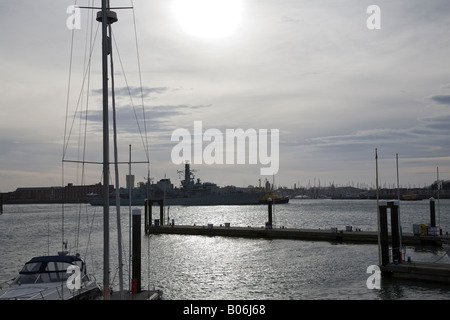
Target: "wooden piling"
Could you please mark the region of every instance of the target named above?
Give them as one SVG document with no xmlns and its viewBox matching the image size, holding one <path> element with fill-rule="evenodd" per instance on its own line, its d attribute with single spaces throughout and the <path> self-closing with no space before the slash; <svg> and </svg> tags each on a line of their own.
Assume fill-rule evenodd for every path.
<svg viewBox="0 0 450 320">
<path fill-rule="evenodd" d="M 145 232 L 148 233 L 148 231 L 152 224 L 152 206 L 153 202 L 149 200 L 146 200 L 145 203 L 145 220 L 144 224 L 145 226 Z"/>
<path fill-rule="evenodd" d="M 164 207 L 164 200 L 162 199 L 151 199 L 145 201 L 145 231 L 148 235 L 148 231 L 152 224 L 152 208 L 154 203 L 156 202 L 159 204 L 160 210 L 160 215 L 159 224 L 161 227 L 164 223 L 163 219 Z"/>
<path fill-rule="evenodd" d="M 161 226 L 164 225 L 164 204 L 163 200 L 162 200 L 158 201 L 158 202 L 160 206 L 160 224 Z"/>
<path fill-rule="evenodd" d="M 388 236 L 387 209 L 390 208 L 391 218 L 391 232 L 392 254 L 393 261 L 401 262 L 400 234 L 399 221 L 399 210 L 398 201 L 386 201 L 384 200 L 379 202 L 380 222 L 379 220 L 380 236 L 380 243 L 381 265 L 384 266 L 389 263 L 389 245 Z"/>
<path fill-rule="evenodd" d="M 434 198 L 430 198 L 430 227 L 436 227 L 435 210 L 435 200 Z"/>
<path fill-rule="evenodd" d="M 148 234 L 148 230 L 151 225 L 151 217 L 149 217 L 150 213 L 149 214 L 148 201 L 146 198 L 145 203 L 144 210 L 144 231 L 147 235 Z"/>
<path fill-rule="evenodd" d="M 391 226 L 392 248 L 392 255 L 393 261 L 397 261 L 397 262 L 401 263 L 401 256 L 400 239 L 399 216 L 399 209 L 398 202 L 389 202 L 388 205 L 390 205 L 391 217 Z"/>
<path fill-rule="evenodd" d="M 141 209 L 134 209 L 132 213 L 133 220 L 132 223 L 133 227 L 132 240 L 132 294 L 141 293 Z"/>
<path fill-rule="evenodd" d="M 379 213 L 380 213 L 379 217 L 380 221 L 379 225 L 380 229 L 380 235 L 379 242 L 380 240 L 379 246 L 380 244 L 381 258 L 381 265 L 384 266 L 388 264 L 389 262 L 389 247 L 388 234 L 387 211 L 387 203 L 385 202 L 380 201 L 379 208 Z"/>
<path fill-rule="evenodd" d="M 273 202 L 271 198 L 269 198 L 268 201 L 268 219 L 267 228 L 272 229 L 272 210 Z"/>
</svg>

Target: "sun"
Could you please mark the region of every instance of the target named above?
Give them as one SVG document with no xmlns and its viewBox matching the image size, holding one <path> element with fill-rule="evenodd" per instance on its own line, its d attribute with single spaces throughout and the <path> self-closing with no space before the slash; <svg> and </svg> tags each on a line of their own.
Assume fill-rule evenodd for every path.
<svg viewBox="0 0 450 320">
<path fill-rule="evenodd" d="M 237 29 L 242 19 L 242 13 L 243 9 L 242 0 L 173 0 L 173 11 L 176 18 L 181 27 L 184 31 L 192 36 L 208 39 L 214 39 L 226 37 L 232 35 Z"/>
</svg>

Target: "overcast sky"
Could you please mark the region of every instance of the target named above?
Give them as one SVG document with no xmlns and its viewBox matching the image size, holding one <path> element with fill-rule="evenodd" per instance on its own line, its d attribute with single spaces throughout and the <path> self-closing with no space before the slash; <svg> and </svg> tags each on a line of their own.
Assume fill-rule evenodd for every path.
<svg viewBox="0 0 450 320">
<path fill-rule="evenodd" d="M 181 128 L 194 132 L 194 121 L 202 121 L 202 130 L 213 129 L 224 134 L 229 129 L 279 130 L 279 167 L 274 183 L 283 186 L 329 184 L 375 186 L 375 148 L 378 148 L 380 185 L 396 185 L 396 153 L 399 157 L 400 185 L 423 187 L 435 181 L 438 166 L 441 179 L 450 179 L 450 4 L 448 0 L 400 0 L 396 1 L 332 0 L 248 0 L 224 1 L 233 6 L 229 12 L 225 5 L 218 11 L 225 15 L 203 20 L 217 12 L 194 7 L 199 0 L 185 8 L 176 0 L 134 0 L 142 85 L 139 77 L 132 10 L 116 10 L 120 20 L 113 25 L 120 160 L 128 162 L 128 145 L 132 144 L 132 161 L 146 161 L 139 130 L 147 129 L 150 161 L 150 176 L 157 181 L 167 175 L 176 186 L 180 183 L 177 171 L 184 168 L 172 162 L 171 153 L 177 142 L 171 141 L 172 132 Z M 65 163 L 62 171 L 63 145 L 69 131 L 72 139 L 65 157 L 71 161 L 82 156 L 70 148 L 79 143 L 74 132 L 85 128 L 75 123 L 71 132 L 71 118 L 66 123 L 66 105 L 72 117 L 76 109 L 82 80 L 86 38 L 91 36 L 88 26 L 89 10 L 81 9 L 81 28 L 71 31 L 67 26 L 67 8 L 75 1 L 49 0 L 0 1 L 1 58 L 0 177 L 0 192 L 12 191 L 19 187 L 50 186 L 79 182 L 77 165 Z M 101 121 L 100 36 L 94 38 L 98 23 L 94 21 L 92 65 L 91 69 L 86 157 L 87 161 L 101 161 Z M 248 186 L 274 177 L 260 175 L 261 162 L 255 164 L 192 164 L 198 178 L 224 185 Z M 101 182 L 101 165 L 86 165 L 85 183 Z M 138 182 L 148 173 L 146 164 L 135 164 L 132 169 Z M 368 6 L 376 4 L 381 9 L 378 21 L 374 12 L 367 13 Z M 67 105 L 71 51 L 73 57 L 69 101 Z M 129 6 L 131 1 L 113 1 L 111 6 Z M 121 186 L 129 167 L 121 165 Z M 380 29 L 369 29 L 368 24 L 379 23 Z M 78 1 L 79 6 L 90 5 L 90 1 Z M 143 92 L 144 110 L 139 94 Z"/>
</svg>

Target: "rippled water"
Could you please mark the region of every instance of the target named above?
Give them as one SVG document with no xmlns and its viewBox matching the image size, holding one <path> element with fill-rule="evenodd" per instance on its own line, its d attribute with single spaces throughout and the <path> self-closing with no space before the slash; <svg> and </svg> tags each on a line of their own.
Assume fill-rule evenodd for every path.
<svg viewBox="0 0 450 320">
<path fill-rule="evenodd" d="M 382 279 L 381 289 L 367 289 L 366 282 L 369 276 L 366 272 L 368 266 L 378 264 L 377 246 L 370 244 L 339 244 L 322 241 L 274 240 L 173 235 L 146 235 L 142 232 L 142 286 L 162 289 L 166 300 L 181 299 L 284 299 L 450 299 L 450 286 L 446 285 L 400 280 Z M 95 275 L 98 281 L 102 282 L 103 255 L 102 208 L 83 205 L 46 205 L 4 205 L 4 214 L 0 216 L 0 282 L 13 278 L 25 262 L 33 256 L 51 254 L 61 250 L 62 236 L 62 212 L 64 216 L 64 239 L 68 240 L 71 253 L 80 252 L 87 262 L 89 271 Z M 366 230 L 377 230 L 376 202 L 372 200 L 291 200 L 290 204 L 276 205 L 274 209 L 274 227 L 301 228 L 343 229 L 348 225 Z M 236 226 L 263 226 L 267 218 L 267 206 L 240 206 L 190 207 L 174 206 L 168 209 L 167 216 L 177 224 L 218 225 L 228 222 Z M 412 224 L 429 223 L 429 201 L 401 202 L 401 222 L 403 232 L 412 232 Z M 450 259 L 441 248 L 423 246 L 419 247 L 407 247 L 407 255 L 417 261 L 437 261 L 450 264 Z M 117 257 L 117 238 L 115 209 L 111 208 L 111 280 L 113 287 L 118 288 Z M 440 200 L 439 212 L 436 208 L 436 221 L 445 232 L 450 231 L 450 200 Z M 121 207 L 124 257 L 128 259 L 128 232 L 129 212 L 127 207 Z M 128 286 L 128 262 L 125 262 L 125 286 Z M 76 243 L 77 235 L 79 244 L 77 249 Z"/>
</svg>

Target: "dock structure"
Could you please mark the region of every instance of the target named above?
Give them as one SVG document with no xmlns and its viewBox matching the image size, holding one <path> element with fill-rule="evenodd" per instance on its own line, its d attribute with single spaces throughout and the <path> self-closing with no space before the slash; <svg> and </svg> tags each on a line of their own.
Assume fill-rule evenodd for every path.
<svg viewBox="0 0 450 320">
<path fill-rule="evenodd" d="M 382 275 L 388 277 L 401 278 L 411 280 L 445 283 L 450 285 L 450 264 L 443 263 L 411 261 L 409 257 L 406 262 L 402 257 L 400 247 L 399 220 L 399 214 L 398 201 L 380 201 L 378 206 L 379 214 L 379 221 L 380 235 L 379 239 L 380 255 L 380 270 Z M 434 226 L 434 199 L 430 199 L 430 215 L 431 225 Z M 388 239 L 388 209 L 390 209 L 391 219 L 391 237 L 390 242 Z M 408 240 L 403 234 L 400 239 L 403 244 L 407 244 Z M 442 245 L 442 241 L 445 237 L 439 236 L 440 242 L 439 244 Z M 391 249 L 392 256 L 389 252 L 389 243 L 391 244 Z"/>
<path fill-rule="evenodd" d="M 333 227 L 328 229 L 316 229 L 278 228 L 273 228 L 272 211 L 272 201 L 268 198 L 268 221 L 266 221 L 264 227 L 252 227 L 230 226 L 230 222 L 217 226 L 210 224 L 206 226 L 186 225 L 175 225 L 174 220 L 169 224 L 164 225 L 163 220 L 163 202 L 155 200 L 146 201 L 145 212 L 145 234 L 167 234 L 190 235 L 255 238 L 280 239 L 341 242 L 364 243 L 369 243 L 377 244 L 379 237 L 378 232 L 372 231 L 362 231 L 358 229 L 353 230 L 351 226 L 346 226 L 345 231 Z M 402 244 L 421 245 L 441 245 L 441 238 L 437 236 L 433 236 L 420 234 L 407 233 L 402 235 Z M 386 248 L 393 240 L 395 247 L 399 247 L 398 232 L 389 233 L 387 229 L 387 216 L 384 214 L 386 218 L 386 227 L 384 228 L 383 239 Z M 154 203 L 158 203 L 160 207 L 160 215 L 159 219 L 152 219 L 152 207 Z M 398 212 L 391 223 L 398 219 Z M 399 229 L 397 223 L 395 230 Z"/>
<path fill-rule="evenodd" d="M 167 234 L 190 235 L 215 236 L 253 238 L 278 239 L 321 241 L 359 243 L 366 244 L 376 244 L 378 241 L 378 233 L 373 231 L 359 231 L 337 230 L 337 228 L 323 229 L 270 228 L 264 227 L 233 227 L 228 224 L 217 226 L 210 224 L 205 226 L 171 225 L 160 226 L 150 225 L 145 225 L 145 234 Z M 416 235 L 410 233 L 402 235 L 402 244 L 419 245 L 441 245 L 441 238 L 432 236 L 422 235 Z M 391 235 L 388 233 L 388 241 L 391 241 Z"/>
<path fill-rule="evenodd" d="M 114 292 L 111 296 L 110 300 L 161 300 L 163 296 L 163 292 L 160 290 L 143 290 L 138 293 L 133 293 L 129 291 L 124 293 L 124 297 L 121 297 L 119 292 Z"/>
<path fill-rule="evenodd" d="M 423 262 L 418 262 L 414 261 L 406 262 L 403 261 L 402 263 L 390 263 L 385 265 L 380 268 L 383 276 L 387 276 L 397 278 L 412 280 L 435 282 L 450 284 L 450 264 L 443 263 Z"/>
<path fill-rule="evenodd" d="M 217 236 L 253 238 L 281 239 L 323 241 L 361 243 L 371 243 L 376 244 L 379 240 L 379 236 L 378 232 L 372 231 L 362 231 L 358 229 L 353 230 L 351 226 L 346 226 L 345 231 L 333 227 L 328 229 L 316 229 L 278 228 L 273 228 L 272 212 L 273 200 L 269 198 L 267 210 L 268 214 L 268 221 L 266 221 L 264 227 L 245 227 L 235 226 L 231 227 L 229 222 L 219 226 L 211 224 L 204 226 L 175 225 L 174 220 L 169 224 L 164 225 L 163 220 L 163 209 L 164 202 L 157 200 L 147 200 L 145 206 L 145 234 L 167 234 L 190 235 Z M 396 254 L 396 258 L 399 259 L 400 251 L 398 238 L 399 234 L 398 215 L 398 205 L 392 209 L 393 215 L 391 222 L 394 226 L 393 232 L 389 233 L 387 229 L 387 215 L 386 210 L 388 203 L 380 210 L 384 210 L 383 219 L 386 221 L 382 223 L 383 227 L 382 236 L 383 245 L 387 253 L 389 248 L 389 243 L 393 243 L 393 247 L 397 248 Z M 421 234 L 406 233 L 402 235 L 402 244 L 419 245 L 442 245 L 441 237 Z M 160 207 L 160 215 L 159 219 L 152 219 L 152 207 L 154 203 L 158 203 Z M 393 206 L 390 202 L 389 206 Z"/>
<path fill-rule="evenodd" d="M 153 204 L 156 203 L 159 205 L 160 209 L 160 217 L 159 219 L 155 219 L 155 224 L 158 224 L 163 225 L 164 223 L 163 215 L 164 213 L 164 200 L 162 199 L 148 199 L 146 200 L 145 201 L 145 214 L 144 218 L 145 222 L 145 226 L 150 225 L 151 225 L 151 221 L 153 221 L 152 216 L 152 212 Z"/>
</svg>

